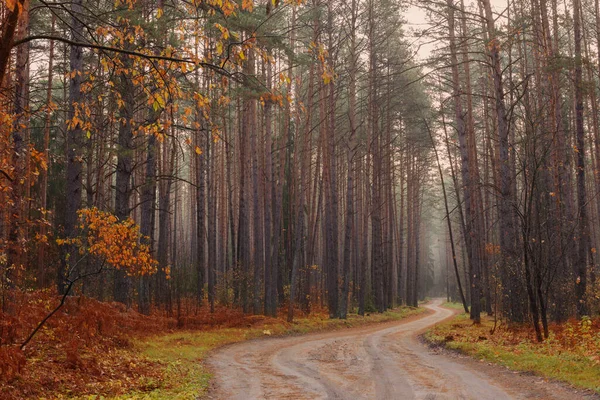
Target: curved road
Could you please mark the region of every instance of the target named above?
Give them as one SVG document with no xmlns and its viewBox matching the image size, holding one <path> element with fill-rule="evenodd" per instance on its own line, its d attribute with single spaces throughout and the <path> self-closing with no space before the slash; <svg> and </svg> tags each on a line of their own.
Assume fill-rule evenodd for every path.
<svg viewBox="0 0 600 400">
<path fill-rule="evenodd" d="M 362 328 L 292 337 L 261 339 L 232 345 L 215 352 L 208 362 L 209 366 L 215 373 L 215 379 L 209 397 L 215 399 L 386 399 L 561 399 L 570 400 L 595 398 L 569 389 L 559 384 L 545 381 L 540 378 L 514 372 L 476 360 L 433 350 L 419 342 L 418 333 L 452 316 L 453 311 L 440 307 L 441 299 L 425 305 L 430 311 L 422 316 L 401 321 Z"/>
</svg>

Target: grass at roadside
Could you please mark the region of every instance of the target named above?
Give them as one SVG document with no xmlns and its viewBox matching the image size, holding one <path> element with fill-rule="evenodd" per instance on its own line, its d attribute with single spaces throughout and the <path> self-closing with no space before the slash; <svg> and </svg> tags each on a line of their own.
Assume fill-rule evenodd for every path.
<svg viewBox="0 0 600 400">
<path fill-rule="evenodd" d="M 195 399 L 206 394 L 211 375 L 202 362 L 210 351 L 224 345 L 269 335 L 278 336 L 348 328 L 403 319 L 424 312 L 423 308 L 401 307 L 381 314 L 373 314 L 362 317 L 352 313 L 346 320 L 331 320 L 325 315 L 319 314 L 297 319 L 291 324 L 279 319 L 264 319 L 257 317 L 256 322 L 248 326 L 237 328 L 218 328 L 205 331 L 181 331 L 148 337 L 135 341 L 134 350 L 139 353 L 140 357 L 157 363 L 163 369 L 161 378 L 141 379 L 142 384 L 139 390 L 127 393 L 119 398 L 154 399 Z"/>
<path fill-rule="evenodd" d="M 430 342 L 485 360 L 503 365 L 513 370 L 532 372 L 545 377 L 563 381 L 580 388 L 587 389 L 600 393 L 600 332 L 598 328 L 600 321 L 596 320 L 572 321 L 565 324 L 551 326 L 549 338 L 542 343 L 537 343 L 529 327 L 514 328 L 508 329 L 501 325 L 492 335 L 491 331 L 494 325 L 493 317 L 483 317 L 481 325 L 473 325 L 467 314 L 461 314 L 450 320 L 434 327 L 425 334 L 425 338 Z"/>
</svg>

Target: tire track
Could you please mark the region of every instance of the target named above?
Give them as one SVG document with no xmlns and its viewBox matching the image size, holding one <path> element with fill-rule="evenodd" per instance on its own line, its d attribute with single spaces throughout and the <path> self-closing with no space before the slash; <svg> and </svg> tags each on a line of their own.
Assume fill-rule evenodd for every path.
<svg viewBox="0 0 600 400">
<path fill-rule="evenodd" d="M 454 312 L 440 307 L 441 299 L 424 306 L 431 312 L 421 318 L 374 326 L 293 337 L 259 339 L 228 346 L 214 353 L 207 363 L 215 374 L 214 383 L 208 397 L 215 399 L 382 399 L 418 399 L 439 400 L 462 399 L 542 399 L 569 400 L 598 398 L 578 393 L 553 382 L 542 382 L 541 378 L 522 375 L 466 358 L 453 357 L 446 354 L 438 354 L 417 341 L 417 335 L 428 328 L 452 316 Z"/>
</svg>

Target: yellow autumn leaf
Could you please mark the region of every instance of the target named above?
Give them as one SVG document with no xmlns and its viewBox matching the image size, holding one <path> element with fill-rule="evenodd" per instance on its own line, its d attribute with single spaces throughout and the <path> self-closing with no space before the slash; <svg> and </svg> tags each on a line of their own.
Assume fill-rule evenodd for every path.
<svg viewBox="0 0 600 400">
<path fill-rule="evenodd" d="M 197 145 L 195 148 L 195 151 L 197 155 L 201 155 L 202 153 L 202 149 L 200 149 Z"/>
<path fill-rule="evenodd" d="M 165 101 L 163 97 L 159 94 L 156 94 L 155 99 L 156 97 L 156 100 L 160 106 L 160 107 L 164 108 L 165 106 Z"/>
</svg>

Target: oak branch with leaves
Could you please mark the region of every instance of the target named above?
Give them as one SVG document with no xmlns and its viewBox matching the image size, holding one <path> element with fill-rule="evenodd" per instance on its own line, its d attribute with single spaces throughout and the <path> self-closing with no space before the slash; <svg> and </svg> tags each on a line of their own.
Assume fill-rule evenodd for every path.
<svg viewBox="0 0 600 400">
<path fill-rule="evenodd" d="M 77 250 L 82 257 L 91 256 L 116 269 L 125 270 L 129 276 L 138 276 L 151 275 L 157 272 L 158 262 L 152 257 L 149 245 L 141 243 L 142 236 L 136 223 L 130 218 L 120 221 L 116 216 L 109 212 L 101 211 L 96 208 L 83 209 L 78 212 L 81 235 L 70 239 L 57 239 L 58 245 L 69 245 Z"/>
</svg>

